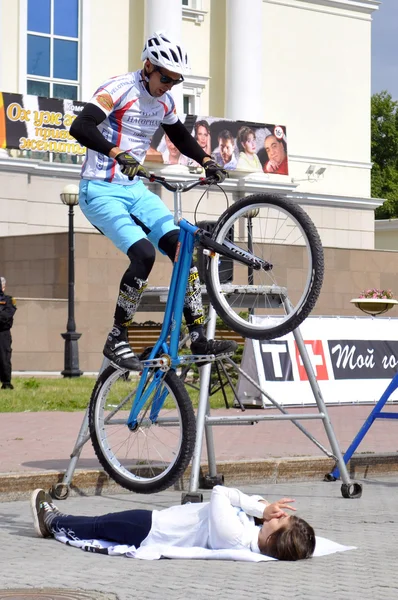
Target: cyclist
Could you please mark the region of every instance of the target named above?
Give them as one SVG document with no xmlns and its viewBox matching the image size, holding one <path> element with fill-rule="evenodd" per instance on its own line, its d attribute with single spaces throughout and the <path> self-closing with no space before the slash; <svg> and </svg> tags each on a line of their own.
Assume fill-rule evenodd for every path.
<svg viewBox="0 0 398 600">
<path fill-rule="evenodd" d="M 46 538 L 61 534 L 72 540 L 103 540 L 137 547 L 159 545 L 182 547 L 197 547 L 215 549 L 230 549 L 239 550 L 246 549 L 282 560 L 296 560 L 310 558 L 314 552 L 316 539 L 312 526 L 302 519 L 286 512 L 288 510 L 296 510 L 291 504 L 293 499 L 283 498 L 271 504 L 260 496 L 249 496 L 236 489 L 218 485 L 213 488 L 209 502 L 188 504 L 153 511 L 142 509 L 111 513 L 95 517 L 67 515 L 61 513 L 44 490 L 38 489 L 33 492 L 31 498 L 31 506 L 35 531 L 38 536 Z"/>
<path fill-rule="evenodd" d="M 155 246 L 173 261 L 176 253 L 179 229 L 174 225 L 174 217 L 158 196 L 147 190 L 139 176 L 148 174 L 142 164 L 154 133 L 160 125 L 180 152 L 203 166 L 207 175 L 222 183 L 227 174 L 199 145 L 178 118 L 170 89 L 184 80 L 183 74 L 189 71 L 187 55 L 181 46 L 173 42 L 162 32 L 157 32 L 146 41 L 141 58 L 144 64 L 142 70 L 111 78 L 100 86 L 71 126 L 70 132 L 87 150 L 86 159 L 82 167 L 79 202 L 81 209 L 90 222 L 130 258 L 130 264 L 121 281 L 114 318 L 114 323 L 104 346 L 104 355 L 116 365 L 129 370 L 140 370 L 142 365 L 129 346 L 127 339 L 127 329 L 133 320 L 155 259 Z M 184 307 L 184 315 L 190 334 L 192 353 L 205 355 L 231 353 L 237 348 L 236 342 L 207 340 L 203 328 L 204 316 L 197 267 L 191 266 Z"/>
</svg>

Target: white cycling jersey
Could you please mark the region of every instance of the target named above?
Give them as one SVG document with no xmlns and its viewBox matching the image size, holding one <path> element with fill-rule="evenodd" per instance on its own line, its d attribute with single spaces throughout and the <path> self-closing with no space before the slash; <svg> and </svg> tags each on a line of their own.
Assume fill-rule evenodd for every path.
<svg viewBox="0 0 398 600">
<path fill-rule="evenodd" d="M 171 94 L 166 93 L 159 98 L 152 97 L 146 89 L 140 70 L 112 78 L 99 88 L 89 102 L 97 106 L 105 113 L 107 118 L 98 125 L 98 129 L 105 138 L 133 156 L 138 162 L 143 163 L 154 133 L 162 123 L 173 125 L 179 119 L 176 113 L 175 104 Z M 81 175 L 83 179 L 98 180 L 126 185 L 134 184 L 138 178 L 131 181 L 121 172 L 120 167 L 114 159 L 92 150 L 87 149 L 86 159 L 82 167 Z"/>
</svg>

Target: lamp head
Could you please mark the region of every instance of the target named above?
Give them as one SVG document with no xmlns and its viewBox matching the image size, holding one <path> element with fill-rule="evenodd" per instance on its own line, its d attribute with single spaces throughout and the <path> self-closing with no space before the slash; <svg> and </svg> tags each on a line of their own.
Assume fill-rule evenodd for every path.
<svg viewBox="0 0 398 600">
<path fill-rule="evenodd" d="M 69 206 L 74 206 L 78 204 L 79 200 L 79 189 L 77 185 L 73 184 L 67 184 L 63 189 L 60 195 L 61 201 L 65 204 Z"/>
</svg>

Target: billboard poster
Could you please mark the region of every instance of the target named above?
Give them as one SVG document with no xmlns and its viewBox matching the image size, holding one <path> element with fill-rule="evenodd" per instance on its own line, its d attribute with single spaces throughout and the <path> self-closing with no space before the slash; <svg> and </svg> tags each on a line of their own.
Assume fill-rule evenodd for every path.
<svg viewBox="0 0 398 600">
<path fill-rule="evenodd" d="M 308 317 L 300 327 L 307 353 L 326 404 L 367 403 L 374 403 L 378 401 L 392 379 L 398 372 L 398 342 L 397 329 L 398 319 L 362 317 Z M 282 405 L 300 406 L 316 404 L 293 333 L 274 340 L 246 340 L 242 368 L 259 384 L 262 389 Z M 270 406 L 270 401 L 241 375 L 238 384 L 238 394 L 241 399 L 248 398 L 261 399 L 266 406 Z M 398 389 L 391 396 L 390 401 L 398 401 Z"/>
<path fill-rule="evenodd" d="M 288 175 L 288 151 L 286 127 L 278 124 L 270 124 L 235 121 L 206 116 L 186 115 L 183 121 L 188 130 L 195 138 L 206 153 L 212 156 L 217 163 L 229 171 L 237 171 L 256 172 L 279 175 Z M 168 164 L 178 164 L 189 167 L 198 167 L 196 163 L 179 152 L 160 127 L 154 134 L 150 149 L 147 155 L 147 159 Z"/>
<path fill-rule="evenodd" d="M 69 129 L 73 121 L 83 108 L 84 103 L 73 100 L 49 98 L 9 93 L 0 93 L 0 148 L 15 149 L 37 152 L 52 152 L 73 155 L 84 155 L 86 150 L 69 133 Z"/>
<path fill-rule="evenodd" d="M 286 127 L 282 125 L 244 122 L 206 116 L 182 115 L 181 120 L 203 149 L 228 171 L 239 171 L 280 175 L 288 175 L 288 152 Z M 86 150 L 68 132 L 73 121 L 83 109 L 84 103 L 79 101 L 0 92 L 0 148 L 34 152 L 43 152 L 73 155 L 84 155 Z M 181 154 L 160 126 L 153 136 L 146 158 L 147 163 L 153 162 L 169 165 L 178 164 L 191 170 L 200 167 L 193 160 Z"/>
</svg>

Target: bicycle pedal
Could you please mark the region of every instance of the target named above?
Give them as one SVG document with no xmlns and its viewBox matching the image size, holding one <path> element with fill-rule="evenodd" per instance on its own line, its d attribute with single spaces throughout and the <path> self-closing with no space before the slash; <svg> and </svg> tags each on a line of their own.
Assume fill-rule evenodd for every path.
<svg viewBox="0 0 398 600">
<path fill-rule="evenodd" d="M 129 372 L 129 369 L 122 367 L 119 365 L 118 365 L 112 361 L 111 362 L 108 358 L 110 365 L 123 373 L 125 373 Z"/>
<path fill-rule="evenodd" d="M 192 362 L 205 362 L 203 361 L 209 362 L 213 362 L 215 361 L 217 357 L 213 354 L 208 354 L 204 355 L 193 355 L 189 358 L 192 358 Z"/>
</svg>

